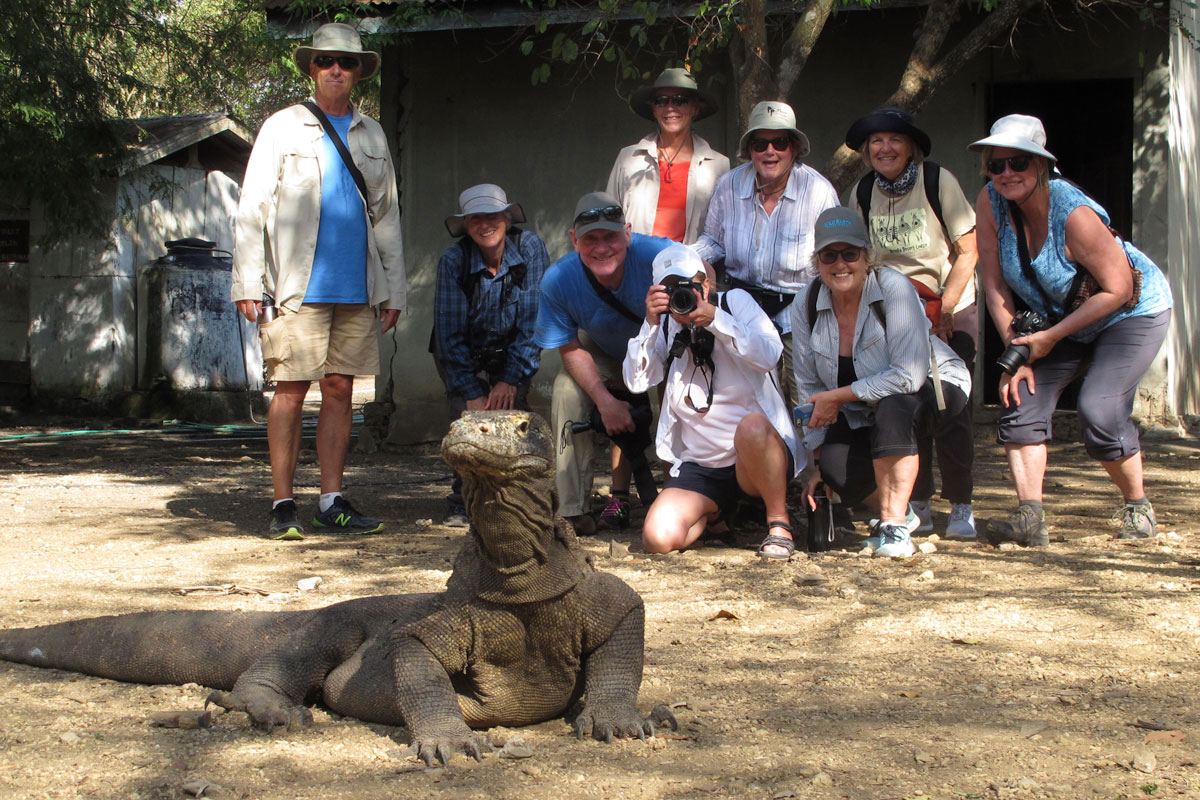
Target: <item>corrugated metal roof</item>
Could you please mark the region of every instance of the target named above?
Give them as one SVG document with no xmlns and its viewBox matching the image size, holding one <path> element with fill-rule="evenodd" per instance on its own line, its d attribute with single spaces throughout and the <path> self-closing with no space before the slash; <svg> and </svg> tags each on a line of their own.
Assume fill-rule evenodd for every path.
<svg viewBox="0 0 1200 800">
<path fill-rule="evenodd" d="M 254 136 L 237 120 L 225 112 L 132 119 L 123 121 L 130 141 L 129 155 L 119 171 L 123 174 L 152 163 L 199 143 L 209 140 L 226 158 L 244 165 L 252 148 Z"/>
</svg>

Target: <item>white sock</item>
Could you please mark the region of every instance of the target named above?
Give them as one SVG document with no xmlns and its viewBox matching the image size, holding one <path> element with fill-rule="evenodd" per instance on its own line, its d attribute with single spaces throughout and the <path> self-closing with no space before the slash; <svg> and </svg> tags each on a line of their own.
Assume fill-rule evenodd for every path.
<svg viewBox="0 0 1200 800">
<path fill-rule="evenodd" d="M 279 500 L 275 500 L 272 505 L 272 510 L 282 503 L 294 501 L 294 497 L 284 498 Z"/>
<path fill-rule="evenodd" d="M 341 491 L 336 491 L 334 492 L 321 494 L 319 502 L 319 512 L 326 512 L 333 504 L 336 498 L 341 497 Z"/>
</svg>

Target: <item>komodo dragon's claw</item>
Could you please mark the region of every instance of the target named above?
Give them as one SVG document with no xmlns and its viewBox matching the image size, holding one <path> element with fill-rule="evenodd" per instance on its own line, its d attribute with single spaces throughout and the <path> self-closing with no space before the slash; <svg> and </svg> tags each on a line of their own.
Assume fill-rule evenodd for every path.
<svg viewBox="0 0 1200 800">
<path fill-rule="evenodd" d="M 464 724 L 462 731 L 444 731 L 436 733 L 428 733 L 419 736 L 414 733 L 412 746 L 416 756 L 428 767 L 433 767 L 436 762 L 448 768 L 452 756 L 457 752 L 462 752 L 478 761 L 482 761 L 484 743 L 482 739 L 472 733 Z"/>
<path fill-rule="evenodd" d="M 656 706 L 649 717 L 642 717 L 635 707 L 612 704 L 600 704 L 595 706 L 586 706 L 574 722 L 573 731 L 576 738 L 581 739 L 585 737 L 590 729 L 592 738 L 609 743 L 615 738 L 638 738 L 642 740 L 654 735 L 656 725 L 666 725 L 675 730 L 679 729 L 674 716 L 666 706 Z"/>
<path fill-rule="evenodd" d="M 270 733 L 277 727 L 290 730 L 294 727 L 310 725 L 313 721 L 311 711 L 305 707 L 294 704 L 285 697 L 264 687 L 251 687 L 247 689 L 236 689 L 231 692 L 217 690 L 210 693 L 205 702 L 205 708 L 211 703 L 229 711 L 240 711 L 246 713 L 255 727 Z"/>
</svg>

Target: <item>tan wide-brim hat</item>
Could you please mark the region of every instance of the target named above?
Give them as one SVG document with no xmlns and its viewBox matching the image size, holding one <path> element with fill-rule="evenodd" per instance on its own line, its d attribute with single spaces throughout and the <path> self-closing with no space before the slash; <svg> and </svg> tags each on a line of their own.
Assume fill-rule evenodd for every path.
<svg viewBox="0 0 1200 800">
<path fill-rule="evenodd" d="M 682 68 L 669 68 L 660 73 L 653 85 L 640 87 L 630 98 L 630 108 L 640 116 L 651 121 L 656 121 L 653 112 L 653 98 L 656 91 L 662 89 L 677 89 L 691 94 L 698 105 L 693 121 L 698 121 L 717 113 L 718 105 L 712 95 L 699 89 L 697 82 L 690 72 Z"/>
<path fill-rule="evenodd" d="M 794 111 L 788 104 L 777 101 L 763 101 L 755 105 L 749 117 L 746 131 L 739 140 L 738 155 L 745 160 L 749 158 L 748 144 L 751 136 L 755 131 L 766 130 L 780 130 L 790 133 L 795 142 L 795 156 L 797 160 L 807 156 L 810 151 L 810 143 L 808 137 L 796 127 L 796 120 Z"/>
<path fill-rule="evenodd" d="M 377 74 L 381 58 L 377 52 L 363 50 L 360 35 L 352 26 L 342 23 L 327 23 L 314 32 L 312 46 L 298 46 L 294 52 L 295 64 L 303 75 L 309 76 L 312 56 L 323 53 L 354 55 L 359 57 L 362 63 L 362 73 L 359 80 L 366 80 Z"/>
<path fill-rule="evenodd" d="M 460 213 L 445 218 L 445 225 L 451 236 L 460 237 L 466 234 L 466 218 L 473 214 L 488 214 L 508 211 L 514 224 L 526 222 L 526 218 L 520 204 L 509 202 L 503 189 L 494 184 L 480 184 L 464 190 L 459 196 Z"/>
</svg>

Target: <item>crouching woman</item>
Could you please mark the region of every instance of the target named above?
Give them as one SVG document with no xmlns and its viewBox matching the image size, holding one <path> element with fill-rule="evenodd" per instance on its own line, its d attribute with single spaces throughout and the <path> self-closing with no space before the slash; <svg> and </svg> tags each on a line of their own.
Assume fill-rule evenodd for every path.
<svg viewBox="0 0 1200 800">
<path fill-rule="evenodd" d="M 671 467 L 665 487 L 650 507 L 642 529 L 645 551 L 659 554 L 683 549 L 694 543 L 723 510 L 737 501 L 740 492 L 764 500 L 768 533 L 758 551 L 763 558 L 788 559 L 795 550 L 786 502 L 787 483 L 805 465 L 797 456 L 797 438 L 775 378 L 775 367 L 783 347 L 775 326 L 748 293 L 735 289 L 718 298 L 713 292 L 703 261 L 688 246 L 676 245 L 662 250 L 653 261 L 653 281 L 646 298 L 646 318 L 637 336 L 629 342 L 622 373 L 627 386 L 632 392 L 643 392 L 667 378 L 656 438 L 656 454 Z"/>
<path fill-rule="evenodd" d="M 813 494 L 822 481 L 849 505 L 865 503 L 881 512 L 871 535 L 878 538 L 876 556 L 910 556 L 915 550 L 910 535 L 920 523 L 908 505 L 919 467 L 918 440 L 935 434 L 966 412 L 971 380 L 964 363 L 942 340 L 930 337 L 930 324 L 920 300 L 909 279 L 891 268 L 868 265 L 868 234 L 859 213 L 840 207 L 823 211 L 816 221 L 814 267 L 818 277 L 792 307 L 793 347 L 798 396 L 814 406 L 803 436 L 818 468 L 806 484 L 803 500 L 814 508 Z"/>
</svg>

